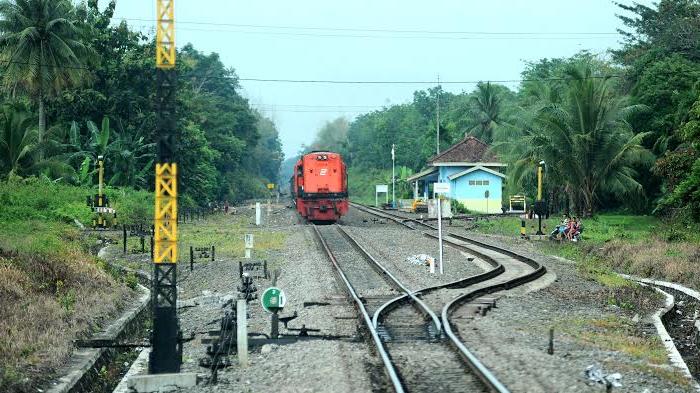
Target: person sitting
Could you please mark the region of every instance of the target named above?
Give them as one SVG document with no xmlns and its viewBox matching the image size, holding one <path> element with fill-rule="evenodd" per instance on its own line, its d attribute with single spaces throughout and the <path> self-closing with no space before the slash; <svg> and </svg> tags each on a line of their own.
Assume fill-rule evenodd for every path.
<svg viewBox="0 0 700 393">
<path fill-rule="evenodd" d="M 574 233 L 571 240 L 573 241 L 577 241 L 580 240 L 580 235 L 583 229 L 581 222 L 581 220 L 577 218 L 575 222 Z"/>
<path fill-rule="evenodd" d="M 577 219 L 575 216 L 573 219 L 568 222 L 567 227 L 565 232 L 567 240 L 571 241 L 576 231 L 576 223 Z"/>
</svg>

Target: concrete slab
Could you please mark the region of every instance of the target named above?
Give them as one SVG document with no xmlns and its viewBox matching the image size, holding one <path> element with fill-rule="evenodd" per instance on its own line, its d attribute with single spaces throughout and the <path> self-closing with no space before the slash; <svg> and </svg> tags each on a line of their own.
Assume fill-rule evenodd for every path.
<svg viewBox="0 0 700 393">
<path fill-rule="evenodd" d="M 180 389 L 185 389 L 195 387 L 197 383 L 197 373 L 176 373 L 172 374 L 163 374 L 141 375 L 132 376 L 127 382 L 128 388 L 138 393 L 157 393 L 174 391 Z"/>
</svg>

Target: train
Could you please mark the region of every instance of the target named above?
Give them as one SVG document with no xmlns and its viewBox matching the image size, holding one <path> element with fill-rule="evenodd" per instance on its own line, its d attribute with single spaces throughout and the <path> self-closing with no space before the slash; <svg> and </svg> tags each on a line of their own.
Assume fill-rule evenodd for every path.
<svg viewBox="0 0 700 393">
<path fill-rule="evenodd" d="M 349 211 L 347 176 L 347 168 L 340 154 L 328 151 L 314 151 L 302 156 L 295 165 L 293 174 L 290 180 L 290 189 L 293 202 L 299 214 L 308 221 L 317 222 L 336 222 Z"/>
</svg>

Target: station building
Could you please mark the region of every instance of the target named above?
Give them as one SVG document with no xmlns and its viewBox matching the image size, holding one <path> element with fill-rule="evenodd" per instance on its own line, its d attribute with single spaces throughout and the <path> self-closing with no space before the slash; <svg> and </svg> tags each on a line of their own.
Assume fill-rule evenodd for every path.
<svg viewBox="0 0 700 393">
<path fill-rule="evenodd" d="M 415 199 L 425 199 L 434 198 L 433 191 L 433 184 L 438 182 L 451 184 L 449 198 L 458 201 L 472 212 L 489 213 L 502 213 L 502 198 L 503 182 L 506 176 L 502 173 L 507 165 L 500 163 L 495 155 L 489 152 L 489 146 L 475 137 L 467 136 L 462 140 L 428 161 L 427 169 L 415 174 L 407 179 L 413 187 Z"/>
</svg>

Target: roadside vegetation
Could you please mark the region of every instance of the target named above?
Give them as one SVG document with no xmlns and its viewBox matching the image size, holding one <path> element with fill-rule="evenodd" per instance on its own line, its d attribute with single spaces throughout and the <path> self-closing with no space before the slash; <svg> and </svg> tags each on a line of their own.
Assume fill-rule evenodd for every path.
<svg viewBox="0 0 700 393">
<path fill-rule="evenodd" d="M 545 241 L 532 243 L 542 252 L 576 261 L 581 272 L 604 284 L 615 281 L 626 281 L 617 278 L 612 273 L 617 272 L 677 282 L 696 288 L 700 288 L 700 233 L 697 222 L 676 217 L 670 219 L 661 217 L 617 214 L 601 214 L 584 221 L 584 229 L 581 242 L 569 242 Z M 520 218 L 510 217 L 478 221 L 473 231 L 513 238 L 519 236 Z M 548 235 L 560 221 L 560 217 L 543 220 L 543 231 Z M 538 223 L 536 219 L 527 221 L 528 234 L 536 233 Z"/>
<path fill-rule="evenodd" d="M 103 322 L 114 315 L 131 294 L 127 277 L 115 273 L 92 253 L 97 245 L 97 237 L 84 234 L 74 222 L 74 218 L 86 224 L 93 219 L 84 197 L 96 191 L 90 188 L 69 186 L 35 178 L 0 183 L 0 320 L 0 392 L 29 391 L 47 381 L 58 367 L 64 364 L 73 347 L 71 343 L 73 339 L 86 337 L 100 328 Z M 147 192 L 109 189 L 109 194 L 117 210 L 125 213 L 123 219 L 130 219 L 150 197 Z M 144 212 L 152 214 L 152 209 Z"/>
</svg>

